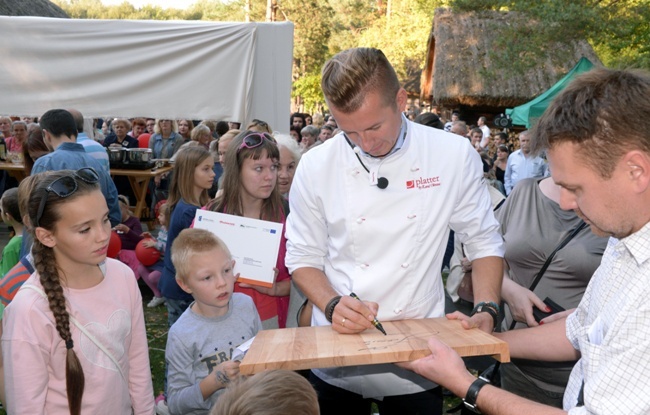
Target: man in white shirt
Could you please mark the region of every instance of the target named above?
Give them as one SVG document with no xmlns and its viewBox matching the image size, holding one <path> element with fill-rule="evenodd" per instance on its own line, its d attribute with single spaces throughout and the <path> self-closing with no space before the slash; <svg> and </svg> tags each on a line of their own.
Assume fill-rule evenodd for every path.
<svg viewBox="0 0 650 415">
<path fill-rule="evenodd" d="M 374 328 L 371 322 L 376 316 L 381 321 L 444 316 L 445 297 L 440 271 L 450 229 L 456 230 L 473 262 L 476 307 L 467 327 L 477 326 L 486 331 L 492 331 L 498 306 L 502 267 L 502 243 L 493 214 L 479 155 L 468 142 L 448 133 L 408 121 L 403 115 L 407 94 L 400 86 L 393 68 L 379 49 L 359 48 L 341 52 L 324 65 L 321 85 L 328 104 L 342 132 L 304 155 L 294 178 L 286 235 L 288 240 L 286 262 L 297 285 L 314 305 L 312 326 L 330 325 L 339 333 L 351 334 Z M 442 414 L 441 388 L 420 376 L 391 364 L 314 370 L 310 376 L 319 394 L 321 415 L 369 413 L 371 401 L 377 402 L 381 415 Z M 350 293 L 358 295 L 363 301 L 353 298 Z"/>
<path fill-rule="evenodd" d="M 489 144 L 491 135 L 491 131 L 490 129 L 486 124 L 486 117 L 482 116 L 478 118 L 478 129 L 479 127 L 482 133 L 482 140 L 480 141 L 480 145 L 481 149 L 487 149 L 487 148 Z"/>
<path fill-rule="evenodd" d="M 545 177 L 549 174 L 547 162 L 542 158 L 536 155 L 530 154 L 530 142 L 529 131 L 524 131 L 519 134 L 520 149 L 511 153 L 508 159 L 504 176 L 504 187 L 508 196 L 516 184 L 516 183 L 523 179 L 528 178 Z"/>
<path fill-rule="evenodd" d="M 559 94 L 538 122 L 533 143 L 534 153 L 546 149 L 554 181 L 561 187 L 560 204 L 563 209 L 573 210 L 589 224 L 596 235 L 611 237 L 602 259 L 577 309 L 566 317 L 560 317 L 537 327 L 511 331 L 500 336 L 509 343 L 511 357 L 551 361 L 567 361 L 580 359 L 574 367 L 564 395 L 563 410 L 535 403 L 488 385 L 465 370 L 462 360 L 450 349 L 435 339 L 428 341 L 433 354 L 423 359 L 403 365 L 443 385 L 485 414 L 513 415 L 528 414 L 608 415 L 612 414 L 645 415 L 650 413 L 650 396 L 648 389 L 650 374 L 650 301 L 650 143 L 650 73 L 608 70 L 602 68 L 593 70 L 577 78 Z"/>
<path fill-rule="evenodd" d="M 459 121 L 459 113 L 455 112 L 453 112 L 451 116 L 451 120 L 445 123 L 444 127 L 444 131 L 450 132 L 453 124 L 454 122 Z"/>
</svg>

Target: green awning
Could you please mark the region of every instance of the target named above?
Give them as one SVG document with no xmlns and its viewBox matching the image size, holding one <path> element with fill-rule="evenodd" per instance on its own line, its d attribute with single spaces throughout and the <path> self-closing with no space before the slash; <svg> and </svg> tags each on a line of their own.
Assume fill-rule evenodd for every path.
<svg viewBox="0 0 650 415">
<path fill-rule="evenodd" d="M 511 109 L 506 109 L 506 114 L 511 117 L 513 125 L 524 125 L 527 129 L 531 127 L 543 113 L 556 95 L 561 91 L 572 81 L 575 76 L 588 71 L 594 66 L 587 58 L 582 57 L 579 61 L 565 76 L 549 89 L 531 101 Z"/>
</svg>

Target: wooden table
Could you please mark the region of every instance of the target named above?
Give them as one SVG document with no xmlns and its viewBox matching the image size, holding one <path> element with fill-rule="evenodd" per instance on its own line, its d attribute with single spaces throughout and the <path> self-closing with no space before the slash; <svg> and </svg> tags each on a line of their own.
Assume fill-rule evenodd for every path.
<svg viewBox="0 0 650 415">
<path fill-rule="evenodd" d="M 23 163 L 15 163 L 3 161 L 0 161 L 0 170 L 4 170 L 8 172 L 9 175 L 17 179 L 20 183 L 26 176 Z"/>
<path fill-rule="evenodd" d="M 259 332 L 241 363 L 240 372 L 246 376 L 266 370 L 277 369 L 296 370 L 411 361 L 431 354 L 427 344 L 429 338 L 434 336 L 456 351 L 461 357 L 469 356 L 490 355 L 502 362 L 509 362 L 508 344 L 478 329 L 464 330 L 458 320 L 448 320 L 444 318 L 430 318 L 381 322 L 387 333 L 386 337 L 374 327 L 361 333 L 350 335 L 337 333 L 329 326 L 266 330 Z"/>
<path fill-rule="evenodd" d="M 165 167 L 141 170 L 115 169 L 111 168 L 110 172 L 111 176 L 124 176 L 128 177 L 131 186 L 137 200 L 134 211 L 134 216 L 141 218 L 146 208 L 146 195 L 149 184 L 152 178 L 173 171 L 173 166 L 165 166 Z"/>
<path fill-rule="evenodd" d="M 146 206 L 146 195 L 149 184 L 152 178 L 173 171 L 173 166 L 165 166 L 165 167 L 141 170 L 115 169 L 110 169 L 110 176 L 127 176 L 137 200 L 134 212 L 134 216 L 141 218 Z M 4 162 L 0 161 L 0 170 L 5 170 L 19 181 L 25 178 L 24 164 L 19 164 L 8 162 Z"/>
</svg>

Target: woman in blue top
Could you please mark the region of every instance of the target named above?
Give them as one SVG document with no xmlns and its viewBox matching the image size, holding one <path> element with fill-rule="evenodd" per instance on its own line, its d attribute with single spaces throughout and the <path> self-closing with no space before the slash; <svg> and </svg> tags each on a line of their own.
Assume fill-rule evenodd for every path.
<svg viewBox="0 0 650 415">
<path fill-rule="evenodd" d="M 164 260 L 164 267 L 159 284 L 159 288 L 166 301 L 168 312 L 168 321 L 170 327 L 181 315 L 193 300 L 191 295 L 183 291 L 176 282 L 175 277 L 176 271 L 171 259 L 171 253 L 175 237 L 184 229 L 190 227 L 195 216 L 195 211 L 202 206 L 206 205 L 210 199 L 207 192 L 212 186 L 215 175 L 213 171 L 214 160 L 210 152 L 201 146 L 184 148 L 177 156 L 167 203 L 170 213 L 165 219 L 165 225 L 168 229 L 167 250 Z"/>
<path fill-rule="evenodd" d="M 178 133 L 178 127 L 175 120 L 165 119 L 157 119 L 154 128 L 154 134 L 151 136 L 148 144 L 150 149 L 152 149 L 154 159 L 170 159 L 179 149 L 184 142 L 184 138 Z M 150 188 L 151 192 L 154 197 L 151 206 L 154 207 L 159 200 L 168 199 L 169 180 L 166 173 L 155 177 Z"/>
</svg>

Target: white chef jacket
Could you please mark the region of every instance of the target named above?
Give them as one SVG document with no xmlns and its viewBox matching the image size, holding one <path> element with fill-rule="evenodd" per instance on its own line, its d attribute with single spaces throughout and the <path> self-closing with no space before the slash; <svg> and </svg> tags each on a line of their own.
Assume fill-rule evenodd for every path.
<svg viewBox="0 0 650 415">
<path fill-rule="evenodd" d="M 323 270 L 335 290 L 342 296 L 355 292 L 361 299 L 379 303 L 378 320 L 383 321 L 444 316 L 445 298 L 440 272 L 450 228 L 454 230 L 465 247 L 469 259 L 503 255 L 502 241 L 492 209 L 479 155 L 466 139 L 405 120 L 407 124 L 407 137 L 401 149 L 382 159 L 359 154 L 371 173 L 366 172 L 342 133 L 303 155 L 292 184 L 289 216 L 287 220 L 287 249 L 286 264 L 292 273 L 298 268 L 311 267 Z M 377 398 L 421 392 L 437 386 L 414 373 L 390 364 L 313 370 L 315 374 L 328 383 L 367 397 Z M 330 324 L 320 309 L 314 308 L 311 325 L 321 326 Z M 378 176 L 389 179 L 388 187 L 382 190 L 375 185 Z"/>
</svg>

